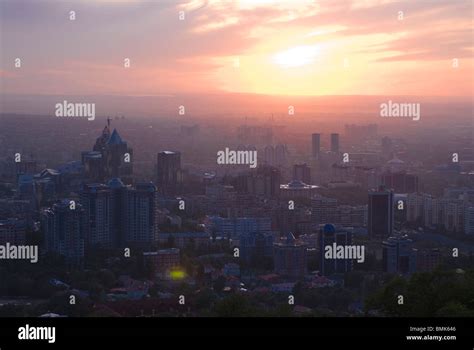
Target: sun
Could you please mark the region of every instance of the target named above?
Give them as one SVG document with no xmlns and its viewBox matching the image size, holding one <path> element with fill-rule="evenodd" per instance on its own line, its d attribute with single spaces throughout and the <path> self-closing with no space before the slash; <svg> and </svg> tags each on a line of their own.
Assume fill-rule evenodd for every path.
<svg viewBox="0 0 474 350">
<path fill-rule="evenodd" d="M 319 53 L 318 47 L 314 46 L 298 46 L 278 53 L 273 56 L 273 61 L 278 65 L 286 68 L 293 67 L 297 67 L 309 64 L 313 62 Z"/>
</svg>

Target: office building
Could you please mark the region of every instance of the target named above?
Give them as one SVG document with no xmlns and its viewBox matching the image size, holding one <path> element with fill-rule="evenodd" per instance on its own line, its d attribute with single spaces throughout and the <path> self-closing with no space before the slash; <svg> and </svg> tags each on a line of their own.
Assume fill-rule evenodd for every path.
<svg viewBox="0 0 474 350">
<path fill-rule="evenodd" d="M 312 215 L 311 219 L 313 227 L 317 228 L 320 224 L 334 223 L 336 220 L 338 203 L 337 199 L 329 198 L 317 195 L 312 198 L 311 202 L 312 210 Z"/>
<path fill-rule="evenodd" d="M 367 219 L 368 209 L 367 205 L 352 206 L 348 205 L 340 205 L 337 207 L 336 218 L 334 223 L 347 227 L 367 227 Z"/>
<path fill-rule="evenodd" d="M 80 193 L 80 202 L 85 213 L 86 217 L 85 235 L 86 245 L 92 247 L 98 247 L 107 249 L 111 249 L 117 246 L 119 238 L 113 235 L 112 225 L 116 217 L 121 217 L 121 212 L 118 213 L 113 210 L 115 199 L 110 188 L 104 184 L 84 184 Z"/>
<path fill-rule="evenodd" d="M 262 264 L 265 257 L 270 258 L 273 256 L 273 252 L 274 234 L 266 232 L 248 232 L 242 234 L 239 238 L 240 254 L 240 258 L 246 263 L 258 266 Z"/>
<path fill-rule="evenodd" d="M 394 220 L 393 192 L 382 187 L 375 191 L 370 191 L 368 201 L 368 232 L 370 237 L 387 237 L 392 236 Z"/>
<path fill-rule="evenodd" d="M 81 204 L 77 203 L 72 206 L 70 200 L 66 199 L 55 204 L 49 209 L 44 210 L 41 214 L 41 223 L 44 236 L 44 247 L 46 252 L 52 252 L 60 255 L 64 257 L 67 263 L 76 266 L 82 266 L 84 259 L 85 235 L 85 229 L 86 219 L 85 212 Z"/>
<path fill-rule="evenodd" d="M 150 182 L 148 183 L 138 183 L 135 188 L 131 188 L 126 191 L 126 210 L 125 214 L 126 220 L 125 244 L 140 247 L 148 247 L 151 245 L 157 245 L 158 241 L 158 194 L 156 186 Z"/>
<path fill-rule="evenodd" d="M 302 182 L 307 184 L 311 184 L 311 168 L 305 163 L 301 164 L 295 164 L 293 168 L 293 180 L 301 181 Z"/>
<path fill-rule="evenodd" d="M 464 222 L 464 233 L 468 235 L 473 235 L 474 233 L 474 206 L 470 206 L 472 207 L 467 207 L 465 211 Z"/>
<path fill-rule="evenodd" d="M 265 165 L 263 166 L 259 166 L 256 170 L 248 172 L 247 174 L 241 175 L 237 178 L 236 188 L 238 192 L 251 194 L 257 196 L 269 198 L 273 198 L 279 196 L 280 190 L 281 173 L 276 167 Z"/>
<path fill-rule="evenodd" d="M 157 184 L 159 192 L 168 196 L 174 196 L 179 192 L 182 181 L 181 160 L 181 156 L 180 152 L 168 151 L 163 151 L 157 154 Z"/>
<path fill-rule="evenodd" d="M 337 133 L 332 133 L 330 137 L 331 137 L 331 152 L 338 153 L 339 153 L 340 149 L 339 140 L 339 134 Z"/>
<path fill-rule="evenodd" d="M 410 174 L 405 171 L 395 172 L 387 171 L 381 175 L 381 184 L 387 188 L 392 189 L 396 193 L 414 193 L 418 192 L 418 176 L 415 174 Z"/>
<path fill-rule="evenodd" d="M 16 218 L 10 218 L 8 219 L 0 220 L 0 245 L 4 245 L 7 243 L 14 245 L 24 245 L 26 241 L 26 227 L 27 229 L 26 221 Z"/>
<path fill-rule="evenodd" d="M 320 273 L 324 276 L 329 276 L 335 274 L 344 273 L 352 271 L 353 259 L 345 258 L 326 258 L 326 247 L 328 246 L 332 248 L 334 245 L 346 247 L 352 245 L 352 233 L 343 229 L 340 229 L 331 224 L 326 224 L 319 230 L 320 269 Z"/>
<path fill-rule="evenodd" d="M 288 233 L 285 240 L 281 242 L 275 243 L 273 245 L 274 271 L 281 276 L 292 279 L 303 279 L 307 272 L 307 248 L 305 244 L 297 241 L 292 233 Z"/>
<path fill-rule="evenodd" d="M 417 260 L 416 262 L 417 254 L 417 250 L 413 248 L 413 242 L 405 236 L 397 237 L 393 236 L 382 242 L 383 254 L 383 264 L 385 272 L 394 273 L 408 274 L 416 272 Z"/>
<path fill-rule="evenodd" d="M 110 132 L 110 118 L 104 128 L 101 135 L 97 139 L 92 151 L 88 151 L 82 152 L 82 165 L 83 163 L 86 178 L 90 181 L 101 182 L 105 182 L 112 178 L 121 178 L 124 183 L 129 184 L 133 183 L 133 151 L 121 137 L 116 129 Z"/>
<path fill-rule="evenodd" d="M 150 264 L 155 272 L 167 273 L 171 270 L 180 266 L 180 249 L 176 248 L 170 248 L 166 249 L 161 249 L 156 251 L 148 252 L 143 252 L 143 256 L 145 264 Z"/>
<path fill-rule="evenodd" d="M 80 201 L 86 214 L 86 241 L 88 247 L 110 249 L 119 247 L 142 246 L 146 247 L 157 243 L 158 223 L 158 206 L 157 187 L 152 183 L 137 183 L 135 187 L 125 186 L 119 178 L 113 178 L 106 184 L 85 184 L 80 193 Z"/>
<path fill-rule="evenodd" d="M 321 143 L 320 145 L 321 134 L 317 133 L 313 133 L 311 137 L 312 143 L 312 155 L 313 159 L 319 159 L 320 154 L 321 150 Z"/>
<path fill-rule="evenodd" d="M 416 256 L 416 272 L 430 272 L 436 269 L 441 263 L 441 254 L 440 249 L 436 248 L 428 249 L 418 250 Z"/>
</svg>

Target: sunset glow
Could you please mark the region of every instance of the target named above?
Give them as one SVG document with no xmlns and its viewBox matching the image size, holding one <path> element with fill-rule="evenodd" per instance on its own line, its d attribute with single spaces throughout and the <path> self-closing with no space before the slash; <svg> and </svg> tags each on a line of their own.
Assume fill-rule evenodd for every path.
<svg viewBox="0 0 474 350">
<path fill-rule="evenodd" d="M 76 3 L 77 21 L 71 21 L 66 17 L 71 7 L 65 2 L 42 2 L 40 11 L 35 11 L 35 2 L 20 16 L 14 1 L 1 2 L 3 28 L 0 73 L 5 93 L 58 94 L 96 94 L 149 95 L 169 93 L 218 92 L 232 92 L 291 95 L 365 94 L 440 95 L 466 95 L 472 88 L 473 64 L 472 1 L 426 1 L 418 2 L 366 1 L 328 2 L 298 1 L 224 1 L 155 2 L 135 0 L 131 1 L 80 1 Z M 13 63 L 16 57 L 24 58 L 22 70 L 15 70 Z M 131 68 L 123 69 L 124 58 L 130 58 Z M 57 22 L 54 32 L 46 23 Z M 35 48 L 42 41 L 41 51 Z M 51 38 L 46 43 L 41 40 L 45 37 Z M 455 58 L 459 64 L 453 68 Z"/>
<path fill-rule="evenodd" d="M 314 46 L 301 46 L 299 47 L 295 47 L 279 53 L 274 56 L 274 59 L 277 64 L 283 67 L 294 67 L 306 65 L 314 62 L 315 57 L 318 53 L 318 49 Z"/>
</svg>

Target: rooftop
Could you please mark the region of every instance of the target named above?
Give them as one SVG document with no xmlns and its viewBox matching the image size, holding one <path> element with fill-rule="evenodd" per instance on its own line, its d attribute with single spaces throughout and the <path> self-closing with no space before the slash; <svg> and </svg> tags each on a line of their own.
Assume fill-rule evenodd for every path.
<svg viewBox="0 0 474 350">
<path fill-rule="evenodd" d="M 108 145 L 114 145 L 123 144 L 125 143 L 121 138 L 117 130 L 115 128 L 112 133 L 112 134 L 107 142 Z"/>
</svg>

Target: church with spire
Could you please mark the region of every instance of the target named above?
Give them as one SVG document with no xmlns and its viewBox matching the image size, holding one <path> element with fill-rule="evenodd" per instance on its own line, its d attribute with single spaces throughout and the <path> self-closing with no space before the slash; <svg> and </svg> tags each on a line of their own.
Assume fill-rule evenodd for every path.
<svg viewBox="0 0 474 350">
<path fill-rule="evenodd" d="M 87 151 L 82 153 L 82 162 L 84 166 L 86 176 L 88 180 L 96 182 L 105 182 L 112 178 L 120 178 L 126 184 L 131 184 L 133 181 L 133 149 L 127 146 L 127 142 L 123 140 L 116 128 L 111 132 L 110 123 L 112 119 L 108 118 L 107 123 L 99 137 L 97 138 L 92 151 Z"/>
</svg>

